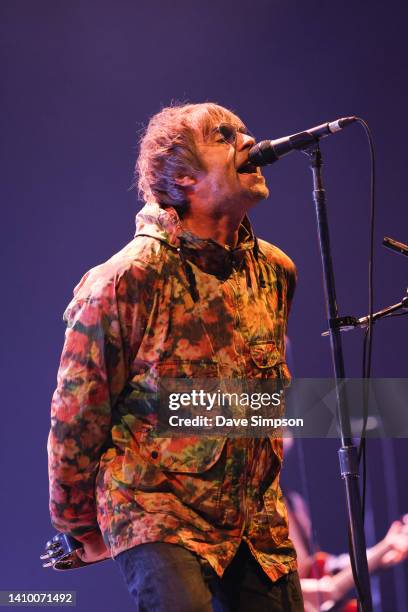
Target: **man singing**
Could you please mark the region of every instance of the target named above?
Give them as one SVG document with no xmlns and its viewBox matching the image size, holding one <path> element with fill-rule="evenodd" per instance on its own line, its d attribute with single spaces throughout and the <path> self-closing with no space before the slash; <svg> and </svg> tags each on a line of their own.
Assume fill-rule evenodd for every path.
<svg viewBox="0 0 408 612">
<path fill-rule="evenodd" d="M 170 106 L 153 116 L 141 141 L 137 167 L 139 190 L 146 204 L 136 217 L 136 237 L 111 259 L 89 271 L 74 290 L 74 297 L 64 315 L 67 331 L 52 407 L 52 424 L 48 442 L 51 522 L 58 530 L 71 534 L 84 545 L 77 555 L 88 564 L 111 556 L 120 568 L 138 612 L 303 611 L 294 547 L 288 536 L 287 514 L 279 485 L 283 441 L 272 437 L 259 438 L 195 437 L 160 438 L 154 435 L 157 416 L 152 399 L 161 378 L 286 379 L 289 375 L 285 361 L 285 330 L 296 274 L 293 262 L 278 248 L 255 237 L 247 217 L 248 210 L 270 194 L 259 168 L 248 164 L 249 149 L 255 144 L 241 120 L 229 110 L 211 103 Z"/>
</svg>

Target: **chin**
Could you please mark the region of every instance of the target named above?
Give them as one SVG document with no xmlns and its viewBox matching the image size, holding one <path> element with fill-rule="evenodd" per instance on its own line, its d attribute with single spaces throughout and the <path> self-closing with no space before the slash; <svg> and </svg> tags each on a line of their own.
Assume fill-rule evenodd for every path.
<svg viewBox="0 0 408 612">
<path fill-rule="evenodd" d="M 255 187 L 251 190 L 251 194 L 254 199 L 258 201 L 262 199 L 265 199 L 269 197 L 269 190 L 265 183 L 264 185 L 259 185 Z"/>
</svg>

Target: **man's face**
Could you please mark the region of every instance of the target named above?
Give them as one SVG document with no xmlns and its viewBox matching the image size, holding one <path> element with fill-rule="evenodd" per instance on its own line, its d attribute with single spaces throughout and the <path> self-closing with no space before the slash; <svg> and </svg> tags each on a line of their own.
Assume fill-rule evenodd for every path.
<svg viewBox="0 0 408 612">
<path fill-rule="evenodd" d="M 248 164 L 249 151 L 255 143 L 254 138 L 248 134 L 244 125 L 235 121 L 230 123 L 224 122 L 214 125 L 205 138 L 201 132 L 197 132 L 196 145 L 203 170 L 195 179 L 194 191 L 196 199 L 202 199 L 206 206 L 225 212 L 231 207 L 244 211 L 269 195 L 269 191 L 259 168 Z"/>
</svg>

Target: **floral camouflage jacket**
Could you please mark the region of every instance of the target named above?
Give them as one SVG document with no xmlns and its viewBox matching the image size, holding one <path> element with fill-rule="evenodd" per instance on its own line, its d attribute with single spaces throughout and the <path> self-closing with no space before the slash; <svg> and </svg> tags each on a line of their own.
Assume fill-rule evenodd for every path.
<svg viewBox="0 0 408 612">
<path fill-rule="evenodd" d="M 268 438 L 185 437 L 161 438 L 154 436 L 154 417 L 148 397 L 155 391 L 160 377 L 276 378 L 289 376 L 285 362 L 285 333 L 289 306 L 295 286 L 296 273 L 293 262 L 278 248 L 254 237 L 247 218 L 240 227 L 238 247 L 231 249 L 184 231 L 175 210 L 149 203 L 137 214 L 135 239 L 105 263 L 90 270 L 79 283 L 64 315 L 67 329 L 51 411 L 51 428 L 48 441 L 51 519 L 55 528 L 83 541 L 101 533 L 112 557 L 131 547 L 145 542 L 162 541 L 178 544 L 196 553 L 222 575 L 243 539 L 272 581 L 296 568 L 296 554 L 288 535 L 287 514 L 279 484 L 282 450 L 282 439 Z"/>
</svg>

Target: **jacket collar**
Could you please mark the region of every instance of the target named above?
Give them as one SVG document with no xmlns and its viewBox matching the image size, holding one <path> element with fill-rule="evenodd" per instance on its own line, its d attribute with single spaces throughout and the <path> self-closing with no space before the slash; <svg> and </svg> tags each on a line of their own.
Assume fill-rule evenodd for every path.
<svg viewBox="0 0 408 612">
<path fill-rule="evenodd" d="M 233 269 L 241 266 L 247 251 L 255 248 L 255 239 L 249 219 L 245 217 L 239 229 L 238 242 L 235 248 L 221 245 L 211 238 L 201 238 L 183 228 L 182 223 L 174 207 L 161 208 L 155 201 L 146 204 L 136 216 L 136 231 L 135 236 L 148 236 L 158 239 L 174 248 L 181 249 L 184 257 L 206 272 L 221 277 L 228 277 Z"/>
</svg>

